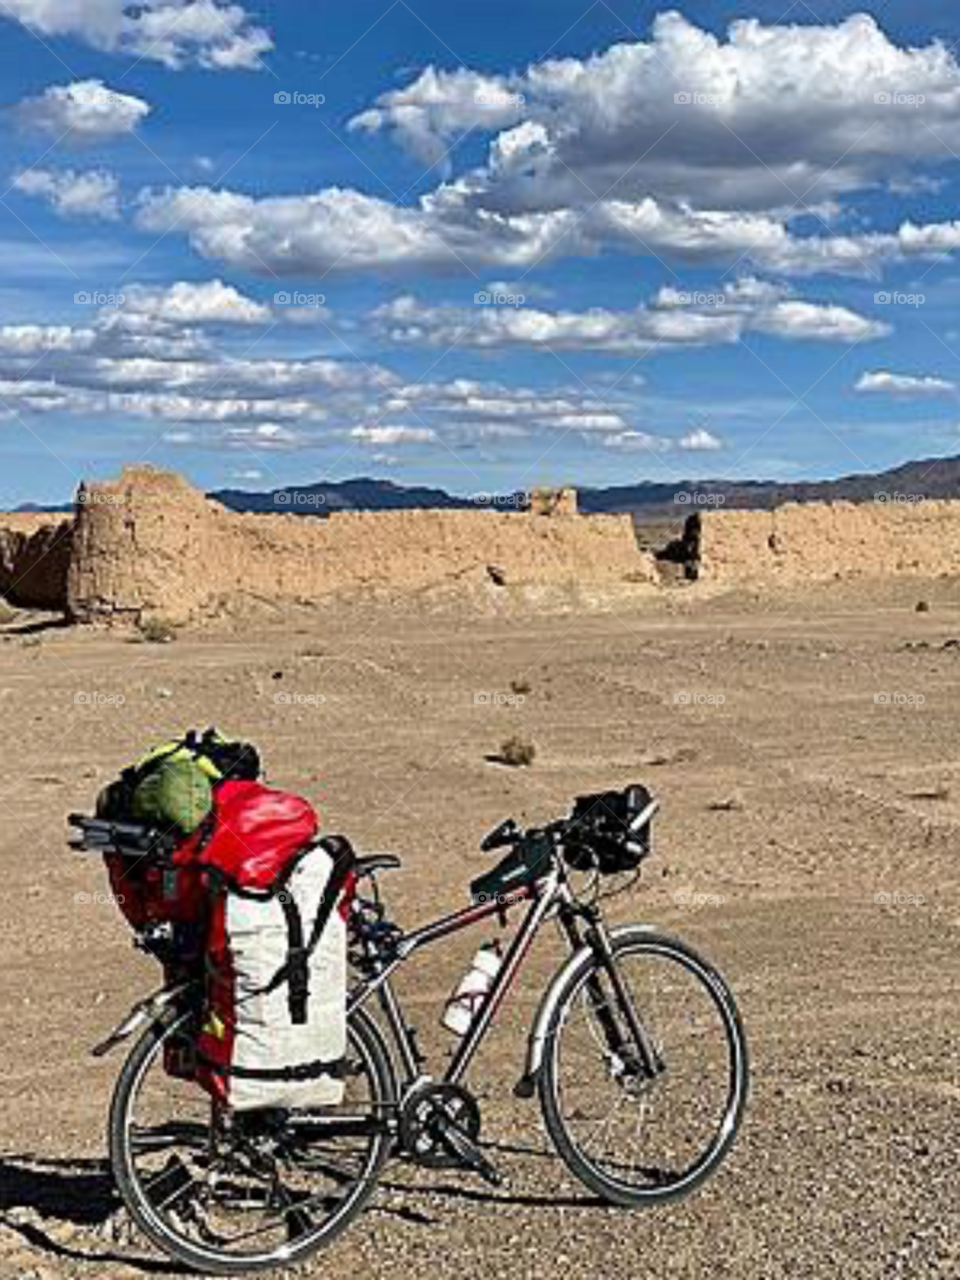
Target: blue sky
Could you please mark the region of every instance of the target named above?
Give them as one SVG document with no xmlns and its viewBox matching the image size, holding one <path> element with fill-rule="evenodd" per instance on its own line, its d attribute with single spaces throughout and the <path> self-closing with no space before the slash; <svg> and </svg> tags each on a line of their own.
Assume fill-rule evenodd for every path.
<svg viewBox="0 0 960 1280">
<path fill-rule="evenodd" d="M 600 0 L 494 0 L 483 5 L 360 1 L 348 6 L 159 0 L 127 9 L 117 0 L 11 0 L 1 21 L 5 101 L 0 139 L 0 506 L 66 500 L 82 476 L 109 476 L 138 459 L 182 470 L 203 486 L 263 488 L 372 474 L 468 493 L 563 481 L 593 485 L 703 477 L 822 477 L 887 467 L 910 458 L 960 452 L 960 214 L 959 20 L 938 3 L 889 4 L 872 16 L 856 4 L 690 5 L 678 10 Z"/>
</svg>

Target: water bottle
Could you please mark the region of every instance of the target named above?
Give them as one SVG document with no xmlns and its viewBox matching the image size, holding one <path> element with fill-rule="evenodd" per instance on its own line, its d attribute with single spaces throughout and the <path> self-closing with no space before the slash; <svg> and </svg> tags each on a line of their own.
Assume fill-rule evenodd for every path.
<svg viewBox="0 0 960 1280">
<path fill-rule="evenodd" d="M 502 963 L 502 958 L 499 944 L 495 942 L 482 945 L 475 954 L 471 968 L 464 976 L 448 1001 L 442 1020 L 442 1025 L 460 1037 L 464 1035 L 469 1028 L 478 1010 L 498 973 Z"/>
</svg>

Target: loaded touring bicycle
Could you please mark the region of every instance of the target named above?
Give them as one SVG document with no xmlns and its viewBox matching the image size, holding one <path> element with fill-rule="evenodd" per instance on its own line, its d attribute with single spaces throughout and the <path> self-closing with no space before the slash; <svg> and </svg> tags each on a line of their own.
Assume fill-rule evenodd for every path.
<svg viewBox="0 0 960 1280">
<path fill-rule="evenodd" d="M 133 1220 L 164 1253 L 197 1272 L 234 1275 L 298 1262 L 346 1228 L 370 1201 L 386 1160 L 396 1156 L 430 1168 L 468 1170 L 495 1187 L 503 1177 L 468 1083 L 469 1068 L 544 923 L 556 923 L 570 953 L 548 986 L 518 1060 L 514 1096 L 538 1101 L 545 1130 L 565 1164 L 594 1195 L 625 1209 L 661 1204 L 691 1192 L 716 1170 L 734 1141 L 747 1098 L 747 1048 L 734 1000 L 721 975 L 692 949 L 648 924 L 605 924 L 601 903 L 639 876 L 657 803 L 641 785 L 620 791 L 580 797 L 567 817 L 525 831 L 508 819 L 483 839 L 484 851 L 506 850 L 499 863 L 472 883 L 469 906 L 407 932 L 392 919 L 380 892 L 380 877 L 401 866 L 394 854 L 357 855 L 343 836 L 309 837 L 279 858 L 233 855 L 210 859 L 210 843 L 192 863 L 183 857 L 183 840 L 146 823 L 72 815 L 76 846 L 105 854 L 116 882 L 151 876 L 161 886 L 199 873 L 213 922 L 181 914 L 145 911 L 137 918 L 136 943 L 164 963 L 167 981 L 93 1050 L 97 1056 L 134 1039 L 115 1088 L 109 1119 L 109 1152 L 119 1192 Z M 432 1073 L 397 996 L 392 977 L 412 956 L 463 929 L 520 918 L 502 955 L 479 957 L 454 999 L 461 1008 L 446 1024 L 462 1032 L 444 1071 Z M 260 950 L 254 936 L 261 926 L 272 941 Z"/>
</svg>

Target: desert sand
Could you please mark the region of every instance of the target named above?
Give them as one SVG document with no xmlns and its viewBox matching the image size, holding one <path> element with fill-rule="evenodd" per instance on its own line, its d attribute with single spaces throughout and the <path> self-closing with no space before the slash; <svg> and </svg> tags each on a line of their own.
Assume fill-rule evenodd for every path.
<svg viewBox="0 0 960 1280">
<path fill-rule="evenodd" d="M 320 807 L 326 832 L 345 831 L 360 848 L 397 850 L 405 866 L 381 881 L 396 918 L 407 926 L 465 902 L 468 880 L 491 862 L 477 850 L 481 835 L 507 814 L 532 823 L 564 814 L 576 794 L 642 779 L 662 800 L 653 850 L 638 888 L 610 905 L 613 918 L 647 921 L 700 947 L 729 978 L 741 1007 L 753 1055 L 753 1091 L 745 1126 L 732 1155 L 703 1190 L 679 1205 L 637 1215 L 597 1206 L 550 1151 L 536 1104 L 513 1099 L 526 1031 L 545 982 L 561 960 L 558 939 L 548 930 L 469 1078 L 484 1107 L 484 1139 L 508 1180 L 495 1191 L 470 1176 L 389 1166 L 372 1209 L 304 1274 L 318 1277 L 545 1276 L 787 1278 L 957 1275 L 960 1259 L 955 1157 L 960 1076 L 956 1000 L 960 955 L 960 598 L 955 578 L 914 576 L 710 595 L 683 586 L 611 609 L 581 598 L 523 613 L 483 614 L 455 597 L 396 592 L 389 602 L 266 610 L 181 631 L 172 644 L 150 644 L 21 612 L 0 627 L 0 706 L 9 750 L 2 797 L 0 985 L 5 1016 L 0 1183 L 0 1277 L 165 1276 L 165 1263 L 125 1226 L 104 1160 L 105 1107 L 123 1053 L 95 1062 L 87 1051 L 158 978 L 112 904 L 74 900 L 107 888 L 100 865 L 65 848 L 65 814 L 86 806 L 119 765 L 172 732 L 209 722 L 260 743 L 272 782 L 301 790 Z M 444 999 L 480 938 L 468 935 L 409 970 L 401 988 L 425 1046 L 440 1065 L 449 1042 L 437 1025 Z M 515 731 L 537 744 L 533 765 L 512 770 L 486 760 Z M 529 688 L 522 707 L 476 703 L 477 691 L 509 691 L 511 680 Z M 274 702 L 276 691 L 325 695 L 323 704 Z M 677 899 L 693 891 L 724 901 L 694 908 Z M 77 703 L 77 691 L 115 697 L 113 702 Z"/>
</svg>

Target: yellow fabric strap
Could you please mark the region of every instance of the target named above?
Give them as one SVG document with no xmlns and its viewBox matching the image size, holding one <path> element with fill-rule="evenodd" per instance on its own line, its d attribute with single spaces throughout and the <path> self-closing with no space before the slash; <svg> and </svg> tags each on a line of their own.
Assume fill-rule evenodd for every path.
<svg viewBox="0 0 960 1280">
<path fill-rule="evenodd" d="M 222 778 L 222 773 L 208 757 L 193 751 L 180 743 L 171 741 L 157 747 L 138 760 L 137 765 L 143 765 L 162 756 L 171 762 L 191 759 L 195 761 L 200 770 L 210 778 L 215 781 Z"/>
</svg>

